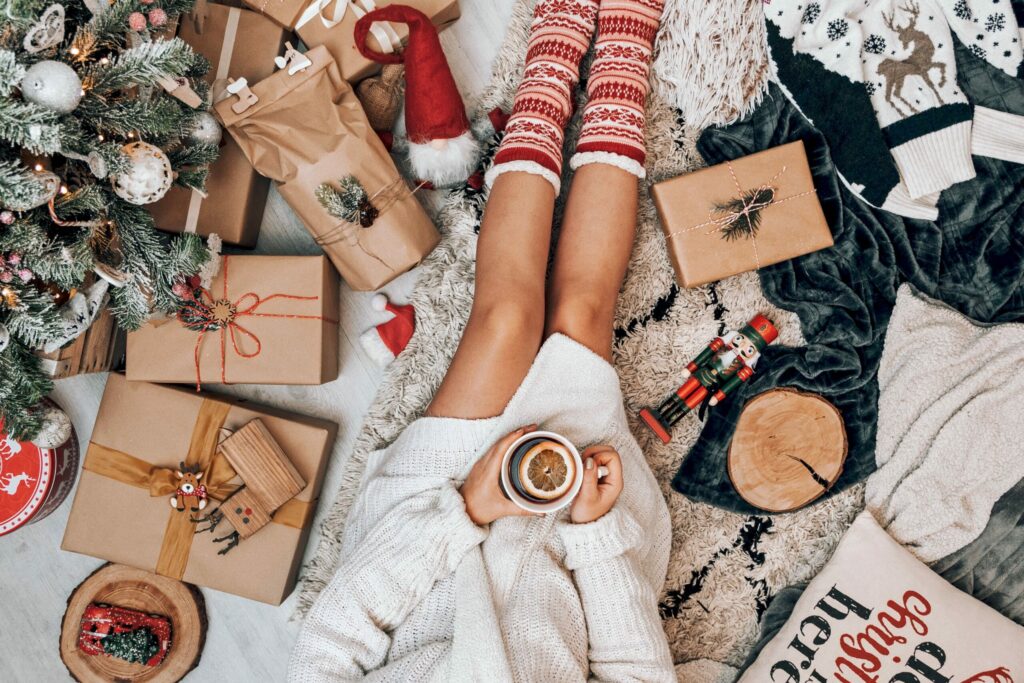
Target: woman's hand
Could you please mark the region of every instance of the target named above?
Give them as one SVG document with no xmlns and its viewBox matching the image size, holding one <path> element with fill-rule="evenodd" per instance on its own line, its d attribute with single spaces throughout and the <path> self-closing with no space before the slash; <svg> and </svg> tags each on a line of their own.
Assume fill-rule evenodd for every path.
<svg viewBox="0 0 1024 683">
<path fill-rule="evenodd" d="M 465 502 L 467 514 L 474 523 L 481 526 L 487 525 L 501 517 L 512 516 L 527 516 L 532 514 L 516 505 L 503 494 L 500 487 L 501 465 L 505 453 L 515 440 L 527 432 L 535 430 L 537 425 L 529 425 L 512 432 L 495 443 L 474 465 L 465 481 L 459 490 Z"/>
<path fill-rule="evenodd" d="M 581 524 L 597 520 L 609 511 L 617 500 L 623 489 L 623 479 L 620 455 L 609 445 L 596 445 L 588 448 L 582 454 L 584 465 L 584 476 L 581 489 L 572 505 L 570 518 L 573 523 Z M 602 478 L 598 479 L 598 471 L 601 466 L 607 468 L 608 474 Z"/>
</svg>

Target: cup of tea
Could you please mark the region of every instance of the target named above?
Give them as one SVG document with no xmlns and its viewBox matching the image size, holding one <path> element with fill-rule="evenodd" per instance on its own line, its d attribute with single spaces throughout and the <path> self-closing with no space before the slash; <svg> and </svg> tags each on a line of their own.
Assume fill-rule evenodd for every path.
<svg viewBox="0 0 1024 683">
<path fill-rule="evenodd" d="M 503 456 L 500 484 L 504 494 L 518 506 L 530 512 L 545 514 L 558 511 L 571 503 L 581 488 L 584 474 L 582 457 L 572 442 L 557 433 L 546 431 L 534 431 L 522 435 L 509 448 Z M 607 468 L 601 467 L 598 471 L 599 478 L 607 474 Z"/>
</svg>

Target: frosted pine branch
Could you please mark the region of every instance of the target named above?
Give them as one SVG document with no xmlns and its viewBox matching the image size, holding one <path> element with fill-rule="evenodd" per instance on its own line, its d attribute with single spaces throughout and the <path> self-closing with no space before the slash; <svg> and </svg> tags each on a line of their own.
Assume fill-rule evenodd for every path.
<svg viewBox="0 0 1024 683">
<path fill-rule="evenodd" d="M 87 93 L 98 95 L 139 85 L 150 85 L 163 76 L 180 76 L 191 68 L 195 60 L 193 49 L 178 37 L 170 40 L 158 40 L 144 43 L 136 47 L 127 49 L 104 65 L 98 64 L 85 69 L 83 75 L 83 83 Z"/>
<path fill-rule="evenodd" d="M 47 155 L 58 152 L 61 148 L 59 118 L 55 112 L 32 103 L 14 99 L 0 99 L 0 138 L 15 146 L 23 147 L 34 154 Z"/>
<path fill-rule="evenodd" d="M 17 63 L 15 52 L 4 49 L 0 51 L 0 96 L 7 96 L 19 85 L 26 72 L 25 67 Z"/>
</svg>

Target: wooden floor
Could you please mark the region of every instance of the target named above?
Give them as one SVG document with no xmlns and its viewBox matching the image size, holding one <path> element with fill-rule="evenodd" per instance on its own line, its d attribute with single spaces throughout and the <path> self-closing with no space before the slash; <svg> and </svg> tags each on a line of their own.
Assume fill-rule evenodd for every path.
<svg viewBox="0 0 1024 683">
<path fill-rule="evenodd" d="M 58 655 L 59 626 L 68 595 L 79 582 L 101 564 L 99 560 L 59 550 L 71 499 L 49 517 L 0 540 L 0 681 L 7 683 L 46 683 L 68 679 Z M 359 334 L 382 319 L 369 306 L 370 293 L 357 293 L 343 287 L 341 325 L 341 377 L 336 381 L 320 387 L 233 387 L 231 392 L 254 400 L 334 420 L 341 426 L 324 487 L 324 495 L 307 552 L 309 558 L 318 541 L 318 523 L 338 488 L 343 459 L 347 455 L 383 373 L 365 356 L 358 342 Z M 208 637 L 200 666 L 186 679 L 192 682 L 271 682 L 284 680 L 288 656 L 297 634 L 299 624 L 290 622 L 296 595 L 279 607 L 272 607 L 204 588 L 209 618 Z M 489 79 L 490 63 L 504 35 L 513 0 L 462 0 L 462 18 L 441 37 L 456 79 L 465 97 L 476 95 Z M 269 200 L 257 253 L 276 254 L 311 254 L 319 251 L 286 204 L 274 191 Z M 59 381 L 54 396 L 72 418 L 82 444 L 88 443 L 106 376 L 92 375 Z M 384 289 L 392 298 L 402 301 L 415 282 L 415 270 Z"/>
</svg>

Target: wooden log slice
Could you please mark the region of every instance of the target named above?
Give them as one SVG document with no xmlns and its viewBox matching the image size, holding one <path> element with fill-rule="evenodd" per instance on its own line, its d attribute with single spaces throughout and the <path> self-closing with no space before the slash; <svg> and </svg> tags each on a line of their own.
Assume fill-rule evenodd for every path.
<svg viewBox="0 0 1024 683">
<path fill-rule="evenodd" d="M 728 474 L 740 496 L 751 505 L 770 512 L 788 512 L 804 506 L 823 495 L 840 476 L 847 453 L 847 439 L 842 416 L 832 404 L 818 395 L 781 387 L 765 392 L 750 400 L 741 413 L 728 453 Z"/>
<path fill-rule="evenodd" d="M 203 596 L 195 586 L 123 565 L 107 563 L 86 578 L 70 595 L 62 623 L 60 646 L 61 658 L 73 679 L 85 683 L 108 683 L 112 681 L 171 683 L 178 681 L 198 665 L 206 637 L 207 620 Z M 81 620 L 86 607 L 92 603 L 101 603 L 167 617 L 171 622 L 171 644 L 165 659 L 154 667 L 124 661 L 104 654 L 90 655 L 78 649 L 78 642 Z"/>
</svg>

